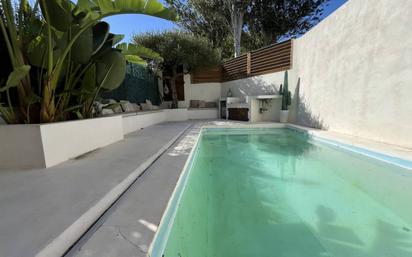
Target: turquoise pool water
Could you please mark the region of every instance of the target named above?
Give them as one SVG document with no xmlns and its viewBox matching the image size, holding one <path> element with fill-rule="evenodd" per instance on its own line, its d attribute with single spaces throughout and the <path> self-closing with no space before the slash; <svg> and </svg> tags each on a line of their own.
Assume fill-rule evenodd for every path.
<svg viewBox="0 0 412 257">
<path fill-rule="evenodd" d="M 170 221 L 170 232 L 164 240 L 165 249 L 161 251 L 164 257 L 323 257 L 327 256 L 342 257 L 366 256 L 375 257 L 412 257 L 412 171 L 404 169 L 311 140 L 303 134 L 287 129 L 257 129 L 213 130 L 204 131 L 188 174 L 187 180 L 175 213 L 174 219 Z"/>
</svg>

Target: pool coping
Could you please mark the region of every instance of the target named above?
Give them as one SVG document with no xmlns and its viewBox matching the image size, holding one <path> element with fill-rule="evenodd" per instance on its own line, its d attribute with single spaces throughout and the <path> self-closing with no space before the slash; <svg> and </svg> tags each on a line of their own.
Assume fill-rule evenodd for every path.
<svg viewBox="0 0 412 257">
<path fill-rule="evenodd" d="M 412 171 L 412 148 L 410 151 L 411 157 L 397 154 L 390 151 L 386 152 L 371 145 L 356 143 L 352 141 L 346 140 L 336 135 L 335 136 L 326 134 L 328 131 L 310 128 L 288 123 L 233 123 L 235 124 L 213 125 L 204 125 L 201 127 L 195 143 L 189 155 L 180 175 L 177 183 L 170 198 L 160 221 L 158 229 L 150 245 L 147 257 L 162 257 L 167 244 L 167 240 L 177 211 L 177 206 L 183 194 L 183 190 L 186 184 L 190 169 L 196 156 L 199 144 L 202 134 L 205 129 L 229 129 L 233 128 L 246 129 L 271 128 L 287 128 L 308 135 L 312 139 L 322 143 L 336 147 L 343 150 L 355 153 L 406 169 Z M 378 142 L 370 141 L 372 143 L 379 144 L 390 147 L 393 146 L 384 144 Z"/>
<path fill-rule="evenodd" d="M 166 246 L 168 237 L 176 215 L 177 209 L 177 205 L 180 201 L 183 194 L 183 189 L 187 182 L 189 171 L 191 167 L 196 156 L 197 151 L 203 130 L 203 126 L 202 126 L 196 138 L 196 140 L 185 163 L 184 167 L 183 167 L 173 191 L 169 199 L 164 212 L 159 223 L 158 229 L 155 234 L 149 248 L 147 255 L 149 257 L 163 257 L 163 253 Z M 171 210 L 169 209 L 174 208 Z"/>
</svg>

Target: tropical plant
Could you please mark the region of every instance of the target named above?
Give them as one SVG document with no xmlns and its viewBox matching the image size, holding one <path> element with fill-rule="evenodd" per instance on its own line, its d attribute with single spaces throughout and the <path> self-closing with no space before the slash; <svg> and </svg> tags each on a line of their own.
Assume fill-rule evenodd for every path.
<svg viewBox="0 0 412 257">
<path fill-rule="evenodd" d="M 280 85 L 279 94 L 282 95 L 282 103 L 281 110 L 288 110 L 288 108 L 291 104 L 291 93 L 288 88 L 288 71 L 285 71 L 284 80 L 284 84 L 282 85 Z"/>
<path fill-rule="evenodd" d="M 177 101 L 176 79 L 185 73 L 195 70 L 214 66 L 220 63 L 220 53 L 212 48 L 208 41 L 203 38 L 195 36 L 191 34 L 177 31 L 168 31 L 170 32 L 148 33 L 134 36 L 133 40 L 135 44 L 151 49 L 160 54 L 163 59 L 163 61 L 159 67 L 163 73 L 163 78 L 168 79 L 171 85 L 172 99 L 173 100 L 172 107 L 177 109 L 178 99 Z"/>
<path fill-rule="evenodd" d="M 112 47 L 121 41 L 122 36 L 109 33 L 109 25 L 99 20 L 109 16 L 127 13 L 144 14 L 169 19 L 174 19 L 174 13 L 156 0 L 78 0 L 76 4 L 68 0 L 37 0 L 33 6 L 28 5 L 27 0 L 20 0 L 18 12 L 15 12 L 10 0 L 1 0 L 1 17 L 0 22 L 3 38 L 7 47 L 13 70 L 5 82 L 0 88 L 6 95 L 8 107 L 1 106 L 0 111 L 8 123 L 51 122 L 68 119 L 74 114 L 79 118 L 89 117 L 93 115 L 92 105 L 101 89 L 111 90 L 119 86 L 124 79 L 126 62 L 143 63 L 142 57 L 160 59 L 158 55 L 152 51 L 140 47 L 122 44 L 116 48 Z M 9 91 L 15 88 L 17 92 L 18 108 L 14 108 Z"/>
</svg>

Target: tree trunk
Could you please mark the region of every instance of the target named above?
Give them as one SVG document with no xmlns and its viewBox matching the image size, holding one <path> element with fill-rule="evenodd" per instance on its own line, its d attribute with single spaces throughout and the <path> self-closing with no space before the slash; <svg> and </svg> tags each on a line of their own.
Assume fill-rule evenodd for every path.
<svg viewBox="0 0 412 257">
<path fill-rule="evenodd" d="M 231 1 L 230 8 L 231 16 L 232 30 L 234 41 L 234 53 L 235 57 L 236 57 L 240 56 L 241 50 L 241 36 L 242 32 L 243 24 L 244 11 L 242 7 L 238 6 L 235 1 Z"/>
<path fill-rule="evenodd" d="M 172 76 L 170 80 L 170 83 L 172 95 L 172 108 L 178 108 L 178 98 L 176 85 L 177 73 L 177 68 L 175 67 L 173 67 L 172 72 Z"/>
<path fill-rule="evenodd" d="M 40 115 L 40 119 L 41 123 L 44 123 L 53 122 L 55 118 L 55 110 L 54 93 L 51 87 L 50 81 L 46 81 L 47 85 L 43 88 L 43 95 L 41 105 Z"/>
</svg>

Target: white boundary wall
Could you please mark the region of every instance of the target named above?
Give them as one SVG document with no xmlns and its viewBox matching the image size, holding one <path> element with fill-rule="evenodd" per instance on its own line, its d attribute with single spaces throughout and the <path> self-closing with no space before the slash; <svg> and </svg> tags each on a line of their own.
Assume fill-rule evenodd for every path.
<svg viewBox="0 0 412 257">
<path fill-rule="evenodd" d="M 294 68 L 293 73 L 295 98 L 297 99 L 297 112 L 296 123 L 304 125 L 324 128 L 329 130 L 407 147 L 412 147 L 412 35 L 411 31 L 412 11 L 412 1 L 408 0 L 387 1 L 383 0 L 349 0 L 347 3 L 301 38 L 294 43 Z M 300 78 L 299 88 L 295 87 L 298 78 Z"/>
<path fill-rule="evenodd" d="M 412 0 L 387 1 L 383 0 L 350 0 L 303 36 L 293 42 L 293 67 L 289 74 L 289 87 L 293 96 L 289 121 L 297 124 L 324 129 L 350 135 L 411 148 L 412 144 L 412 37 L 411 31 L 412 11 Z M 280 72 L 222 83 L 221 94 L 225 96 L 230 88 L 234 96 L 239 96 L 276 93 L 284 77 L 284 72 Z M 268 114 L 274 121 L 278 120 L 278 111 L 280 107 L 280 99 L 273 103 Z"/>
</svg>

